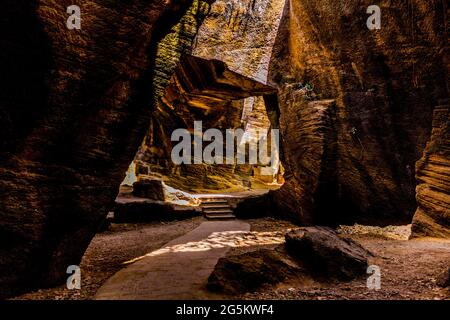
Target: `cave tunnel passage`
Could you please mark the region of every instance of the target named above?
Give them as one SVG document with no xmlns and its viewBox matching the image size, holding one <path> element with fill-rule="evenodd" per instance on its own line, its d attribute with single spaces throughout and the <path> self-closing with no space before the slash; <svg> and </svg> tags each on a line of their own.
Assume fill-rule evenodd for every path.
<svg viewBox="0 0 450 320">
<path fill-rule="evenodd" d="M 224 62 L 216 60 L 209 60 L 189 55 L 182 58 L 152 116 L 149 131 L 130 166 L 121 185 L 118 201 L 140 198 L 192 206 L 198 205 L 207 195 L 237 195 L 241 197 L 264 194 L 269 190 L 278 189 L 283 183 L 283 169 L 279 157 L 279 137 L 276 129 L 278 119 L 268 115 L 266 108 L 265 97 L 276 94 L 273 88 L 229 70 Z M 205 133 L 208 129 L 216 129 L 223 135 L 219 140 L 222 159 L 210 164 L 206 163 L 204 158 L 201 163 L 194 163 L 195 153 L 195 143 L 188 143 L 191 148 L 189 163 L 175 164 L 172 158 L 172 150 L 179 141 L 171 141 L 172 133 L 178 129 L 184 129 L 192 138 L 199 133 L 194 130 L 194 124 L 201 120 L 202 149 L 204 153 L 211 141 L 217 142 L 215 136 L 206 142 Z M 227 131 L 234 131 L 232 165 L 226 158 L 229 146 L 226 135 Z M 245 161 L 238 162 L 238 150 L 244 151 Z M 270 158 L 270 162 L 261 163 L 261 152 Z M 258 162 L 251 161 L 251 150 L 256 151 Z M 220 156 L 217 149 L 210 154 Z M 262 144 L 265 144 L 265 150 L 261 151 Z M 263 135 L 266 140 L 260 140 Z"/>
</svg>

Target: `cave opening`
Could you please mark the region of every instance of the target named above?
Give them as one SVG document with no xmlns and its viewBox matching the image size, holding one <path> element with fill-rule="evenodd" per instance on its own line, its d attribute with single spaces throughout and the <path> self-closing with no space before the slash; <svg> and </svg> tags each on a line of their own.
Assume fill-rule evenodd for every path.
<svg viewBox="0 0 450 320">
<path fill-rule="evenodd" d="M 124 202 L 129 203 L 135 201 L 155 204 L 153 212 L 147 213 L 157 219 L 160 211 L 167 212 L 167 208 L 176 205 L 188 210 L 199 205 L 207 199 L 228 198 L 243 198 L 263 195 L 272 190 L 279 189 L 284 182 L 283 175 L 283 167 L 280 160 L 277 105 L 273 103 L 276 92 L 274 88 L 230 70 L 222 61 L 205 59 L 189 55 L 183 55 L 152 115 L 149 131 L 129 167 L 120 188 L 116 202 L 120 204 Z M 187 138 L 187 147 L 181 151 L 181 162 L 174 159 L 178 154 L 173 153 L 178 142 L 175 133 L 181 131 Z M 117 214 L 124 219 L 124 213 L 119 209 Z"/>
<path fill-rule="evenodd" d="M 284 182 L 284 168 L 280 158 L 279 133 L 277 132 L 276 149 L 272 141 L 273 131 L 279 130 L 279 113 L 276 87 L 269 86 L 269 65 L 278 28 L 286 1 L 278 0 L 267 6 L 263 3 L 246 7 L 239 2 L 230 7 L 228 1 L 217 1 L 210 5 L 207 1 L 196 0 L 169 33 L 158 42 L 155 55 L 153 83 L 152 112 L 148 131 L 126 173 L 125 179 L 121 183 L 116 203 L 121 203 L 121 198 L 152 201 L 164 206 L 178 205 L 197 206 L 200 202 L 198 198 L 213 196 L 245 197 L 260 196 L 280 188 Z M 214 162 L 196 161 L 196 134 L 193 129 L 195 121 L 202 121 L 204 130 L 218 130 L 225 137 L 230 130 L 243 130 L 243 136 L 238 136 L 233 140 L 234 161 Z M 181 129 L 189 130 L 192 138 L 193 163 L 174 164 L 172 152 L 175 144 L 171 138 L 174 132 Z M 261 137 L 266 137 L 266 149 L 271 170 L 267 173 L 267 163 L 261 164 Z M 258 31 L 261 37 L 243 41 L 242 37 Z M 256 145 L 257 161 L 252 161 L 252 147 Z M 227 153 L 229 147 L 224 140 L 223 154 Z M 239 162 L 239 152 L 244 154 L 245 162 Z M 202 148 L 208 148 L 208 142 L 202 141 Z M 213 153 L 214 159 L 218 157 L 216 148 Z M 212 144 L 218 140 L 214 137 L 210 140 Z M 246 14 L 241 16 L 236 14 L 242 11 Z"/>
</svg>

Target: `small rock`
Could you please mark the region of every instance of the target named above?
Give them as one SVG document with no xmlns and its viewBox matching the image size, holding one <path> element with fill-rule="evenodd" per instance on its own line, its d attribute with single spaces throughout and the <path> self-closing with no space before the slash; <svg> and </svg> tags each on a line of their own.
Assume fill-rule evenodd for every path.
<svg viewBox="0 0 450 320">
<path fill-rule="evenodd" d="M 442 273 L 441 273 L 437 279 L 436 284 L 441 287 L 445 288 L 450 286 L 450 267 L 448 268 Z"/>
</svg>

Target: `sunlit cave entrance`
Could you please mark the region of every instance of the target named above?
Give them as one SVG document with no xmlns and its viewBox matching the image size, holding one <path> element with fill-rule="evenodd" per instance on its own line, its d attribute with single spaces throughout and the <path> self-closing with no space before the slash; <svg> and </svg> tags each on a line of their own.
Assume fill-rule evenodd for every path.
<svg viewBox="0 0 450 320">
<path fill-rule="evenodd" d="M 280 149 L 277 113 L 276 106 L 267 106 L 265 101 L 276 95 L 275 89 L 262 83 L 229 70 L 224 62 L 216 60 L 208 60 L 188 55 L 183 56 L 153 114 L 149 131 L 130 166 L 122 183 L 117 201 L 119 208 L 117 215 L 125 218 L 120 207 L 124 200 L 129 208 L 129 202 L 146 200 L 146 205 L 152 202 L 159 208 L 176 206 L 190 210 L 209 200 L 215 200 L 218 206 L 208 209 L 216 215 L 207 214 L 206 217 L 232 217 L 232 199 L 242 199 L 248 197 L 256 197 L 281 187 L 283 183 L 283 168 L 280 158 Z M 183 142 L 175 139 L 181 138 L 175 134 L 180 131 L 185 133 L 185 149 L 174 152 L 176 145 Z M 207 152 L 211 145 L 218 146 L 213 151 Z M 212 132 L 218 136 L 209 137 L 208 132 Z M 183 163 L 179 163 L 178 157 L 183 158 Z M 146 212 L 150 215 L 158 213 Z"/>
</svg>

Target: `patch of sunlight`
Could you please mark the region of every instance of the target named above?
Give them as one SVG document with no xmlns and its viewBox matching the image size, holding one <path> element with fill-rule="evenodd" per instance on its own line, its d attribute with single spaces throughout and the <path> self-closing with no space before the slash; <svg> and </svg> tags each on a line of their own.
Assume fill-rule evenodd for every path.
<svg viewBox="0 0 450 320">
<path fill-rule="evenodd" d="M 338 233 L 349 235 L 366 235 L 379 236 L 390 239 L 397 240 L 408 240 L 411 233 L 411 224 L 407 225 L 399 226 L 394 226 L 390 225 L 385 227 L 371 226 L 356 224 L 352 226 L 340 225 L 337 230 Z"/>
<path fill-rule="evenodd" d="M 224 231 L 222 232 L 215 232 L 206 238 L 199 241 L 190 242 L 164 247 L 144 255 L 125 262 L 122 264 L 130 264 L 147 257 L 152 257 L 162 255 L 164 254 L 177 253 L 198 252 L 229 247 L 231 248 L 264 245 L 274 245 L 284 243 L 284 236 L 286 231 L 268 232 L 236 231 Z"/>
<path fill-rule="evenodd" d="M 180 205 L 193 206 L 198 206 L 201 204 L 201 200 L 200 200 L 194 195 L 175 188 L 169 186 L 162 182 L 165 199 L 166 202 L 168 202 Z"/>
<path fill-rule="evenodd" d="M 134 182 L 138 181 L 137 180 L 136 171 L 136 166 L 134 161 L 132 161 L 128 168 L 126 172 L 126 176 L 122 182 L 121 185 L 123 185 L 132 186 Z"/>
</svg>

